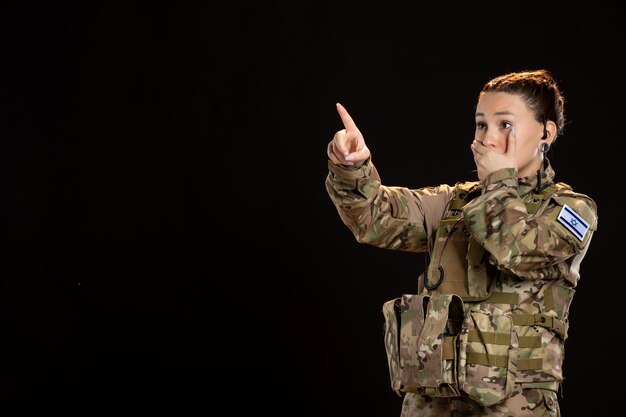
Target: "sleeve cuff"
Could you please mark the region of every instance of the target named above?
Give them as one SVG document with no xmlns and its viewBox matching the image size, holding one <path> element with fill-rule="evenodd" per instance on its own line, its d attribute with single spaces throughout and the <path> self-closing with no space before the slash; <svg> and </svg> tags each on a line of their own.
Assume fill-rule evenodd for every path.
<svg viewBox="0 0 626 417">
<path fill-rule="evenodd" d="M 361 178 L 366 178 L 370 176 L 372 171 L 371 156 L 364 163 L 357 167 L 351 166 L 347 166 L 336 164 L 329 160 L 328 161 L 328 169 L 336 176 L 342 179 L 351 180 Z"/>
</svg>

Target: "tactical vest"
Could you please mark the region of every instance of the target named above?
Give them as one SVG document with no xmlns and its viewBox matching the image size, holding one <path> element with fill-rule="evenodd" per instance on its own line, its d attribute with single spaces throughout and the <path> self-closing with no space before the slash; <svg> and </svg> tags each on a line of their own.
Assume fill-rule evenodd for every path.
<svg viewBox="0 0 626 417">
<path fill-rule="evenodd" d="M 488 254 L 483 247 L 472 239 L 465 226 L 461 208 L 479 192 L 476 182 L 457 183 L 445 217 L 440 221 L 432 247 L 429 265 L 422 275 L 423 285 L 417 294 L 407 294 L 384 303 L 385 330 L 384 337 L 392 389 L 400 395 L 407 391 L 435 397 L 451 397 L 468 396 L 485 406 L 496 404 L 507 398 L 512 392 L 514 384 L 555 390 L 562 379 L 563 343 L 567 336 L 567 312 L 574 290 L 546 281 L 539 291 L 532 281 L 522 281 L 491 266 L 487 260 Z M 533 215 L 548 201 L 556 190 L 571 188 L 563 183 L 555 183 L 533 195 L 525 208 Z"/>
</svg>

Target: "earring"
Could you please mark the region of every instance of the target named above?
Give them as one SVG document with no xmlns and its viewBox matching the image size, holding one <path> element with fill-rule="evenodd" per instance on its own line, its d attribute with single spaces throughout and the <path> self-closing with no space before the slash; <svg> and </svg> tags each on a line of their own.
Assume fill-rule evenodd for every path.
<svg viewBox="0 0 626 417">
<path fill-rule="evenodd" d="M 540 146 L 540 152 L 542 152 L 544 154 L 548 152 L 550 148 L 550 144 L 545 142 L 542 142 Z"/>
</svg>

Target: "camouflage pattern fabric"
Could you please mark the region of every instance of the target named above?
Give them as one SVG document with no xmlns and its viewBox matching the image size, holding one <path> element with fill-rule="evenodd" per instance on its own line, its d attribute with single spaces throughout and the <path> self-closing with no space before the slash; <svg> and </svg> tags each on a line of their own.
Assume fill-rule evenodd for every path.
<svg viewBox="0 0 626 417">
<path fill-rule="evenodd" d="M 523 196 L 533 198 L 532 192 L 536 185 L 535 181 L 525 182 L 515 177 L 515 169 L 504 169 L 492 174 L 486 181 L 482 195 L 469 202 L 463 209 L 465 222 L 472 236 L 490 254 L 489 263 L 524 280 L 549 279 L 563 278 L 575 287 L 579 277 L 578 270 L 571 269 L 571 261 L 574 256 L 582 253 L 587 246 L 597 225 L 596 204 L 587 196 L 573 192 L 569 186 L 562 185 L 560 191 L 554 197 L 556 204 L 549 205 L 537 214 L 529 215 Z M 556 219 L 564 203 L 573 208 L 590 226 L 590 231 L 580 240 Z M 553 169 L 548 169 L 545 183 L 552 182 L 554 175 Z"/>
<path fill-rule="evenodd" d="M 472 309 L 464 322 L 459 345 L 459 382 L 464 392 L 480 404 L 486 406 L 496 404 L 507 398 L 512 393 L 517 371 L 517 361 L 519 344 L 516 334 L 513 330 L 513 321 L 511 317 L 499 309 L 485 305 L 481 308 Z"/>
<path fill-rule="evenodd" d="M 451 311 L 464 309 L 462 301 L 458 296 L 451 294 L 442 294 L 430 297 L 423 326 L 417 344 L 417 359 L 418 369 L 416 381 L 407 381 L 404 385 L 412 385 L 422 388 L 431 395 L 440 396 L 460 396 L 456 373 L 457 364 L 454 352 L 456 348 L 456 334 L 451 334 L 449 324 Z"/>
<path fill-rule="evenodd" d="M 385 302 L 382 309 L 385 321 L 384 324 L 384 343 L 388 361 L 388 365 L 391 387 L 400 397 L 402 395 L 400 391 L 402 386 L 401 379 L 401 371 L 399 349 L 399 328 L 398 323 L 400 304 L 401 299 L 397 298 Z"/>
<path fill-rule="evenodd" d="M 537 191 L 537 176 L 518 178 L 514 169 L 502 169 L 491 174 L 481 183 L 469 182 L 414 189 L 384 186 L 373 163 L 370 159 L 360 167 L 345 167 L 329 162 L 326 189 L 342 220 L 359 242 L 386 249 L 430 253 L 431 259 L 417 293 L 432 302 L 435 296 L 458 295 L 464 300 L 461 332 L 450 332 L 449 325 L 459 326 L 458 315 L 442 329 L 443 321 L 432 320 L 428 325 L 428 312 L 422 324 L 419 309 L 396 318 L 396 329 L 385 335 L 385 343 L 397 343 L 386 351 L 393 354 L 392 388 L 404 392 L 403 416 L 472 415 L 558 415 L 556 393 L 563 378 L 564 345 L 569 325 L 569 311 L 580 275 L 579 269 L 597 225 L 597 206 L 590 197 L 573 191 L 568 184 L 554 182 L 555 174 L 548 160 L 540 181 L 552 192 L 546 198 L 544 190 Z M 458 349 L 443 355 L 442 348 L 452 338 L 458 338 Z M 473 192 L 460 204 L 457 196 L 471 188 Z M 391 308 L 385 310 L 385 321 L 392 321 Z M 458 381 L 460 392 L 440 388 L 455 387 Z M 446 312 L 433 304 L 431 312 Z"/>
<path fill-rule="evenodd" d="M 483 406 L 469 398 L 435 398 L 417 394 L 407 393 L 403 401 L 401 417 L 474 417 L 478 416 L 491 417 L 561 417 L 556 391 L 544 389 L 522 389 L 521 385 L 516 385 L 508 398 L 501 403 L 490 407 Z"/>
</svg>

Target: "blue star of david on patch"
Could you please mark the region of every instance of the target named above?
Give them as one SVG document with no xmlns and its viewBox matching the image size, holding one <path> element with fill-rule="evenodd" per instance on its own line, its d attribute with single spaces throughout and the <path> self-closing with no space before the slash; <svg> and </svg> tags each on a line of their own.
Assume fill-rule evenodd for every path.
<svg viewBox="0 0 626 417">
<path fill-rule="evenodd" d="M 589 229 L 589 224 L 572 209 L 568 206 L 564 205 L 561 210 L 557 218 L 558 221 L 562 224 L 575 236 L 582 241 L 587 233 Z"/>
</svg>

